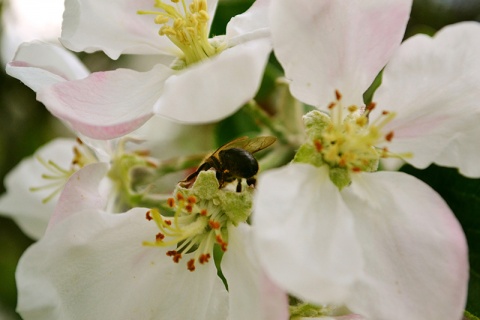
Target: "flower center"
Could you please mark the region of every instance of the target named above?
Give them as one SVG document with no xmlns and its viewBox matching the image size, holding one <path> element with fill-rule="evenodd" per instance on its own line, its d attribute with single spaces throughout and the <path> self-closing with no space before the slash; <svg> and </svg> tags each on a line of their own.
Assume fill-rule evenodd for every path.
<svg viewBox="0 0 480 320">
<path fill-rule="evenodd" d="M 342 105 L 340 92 L 335 92 L 336 99 L 328 106 L 329 114 L 316 110 L 307 114 L 304 118 L 308 136 L 310 140 L 301 147 L 295 158 L 295 162 L 306 162 L 318 166 L 325 165 L 329 166 L 331 179 L 340 189 L 350 184 L 350 172 L 372 172 L 377 170 L 380 158 L 393 157 L 408 157 L 408 154 L 397 155 L 389 152 L 387 148 L 378 148 L 377 145 L 390 142 L 394 136 L 394 132 L 383 133 L 382 129 L 395 117 L 395 113 L 385 111 L 373 122 L 368 121 L 370 113 L 375 107 L 375 102 L 361 108 L 354 105 L 346 107 Z"/>
<path fill-rule="evenodd" d="M 48 172 L 41 175 L 42 179 L 47 181 L 44 185 L 37 187 L 31 187 L 29 190 L 33 192 L 44 190 L 52 190 L 42 201 L 42 203 L 47 203 L 61 191 L 71 175 L 86 165 L 97 161 L 95 156 L 89 148 L 77 137 L 77 144 L 73 148 L 73 157 L 70 164 L 70 168 L 66 169 L 61 166 L 52 160 L 46 160 L 37 154 L 36 158 Z"/>
<path fill-rule="evenodd" d="M 155 0 L 154 7 L 162 9 L 162 11 L 138 11 L 137 14 L 152 14 L 156 16 L 154 20 L 156 24 L 162 25 L 159 31 L 159 35 L 168 37 L 183 53 L 184 64 L 189 65 L 211 57 L 223 50 L 222 46 L 217 47 L 211 44 L 208 37 L 209 29 L 208 23 L 210 19 L 207 8 L 207 0 L 193 0 L 191 4 L 187 7 L 185 0 L 169 0 L 175 5 L 164 4 L 162 0 Z"/>
<path fill-rule="evenodd" d="M 167 204 L 174 212 L 173 216 L 162 215 L 158 209 L 152 209 L 146 212 L 146 219 L 155 222 L 159 230 L 153 242 L 145 241 L 143 245 L 148 246 L 165 247 L 176 246 L 175 250 L 169 250 L 166 254 L 171 257 L 174 262 L 178 263 L 184 255 L 193 253 L 193 257 L 187 261 L 187 270 L 194 271 L 197 263 L 203 264 L 208 263 L 213 254 L 214 246 L 218 245 L 225 252 L 228 246 L 228 224 L 236 225 L 241 222 L 245 222 L 250 214 L 252 205 L 250 191 L 233 192 L 220 189 L 214 171 L 205 171 L 200 173 L 191 189 L 187 189 L 180 186 L 177 187 L 176 198 L 169 198 Z"/>
</svg>

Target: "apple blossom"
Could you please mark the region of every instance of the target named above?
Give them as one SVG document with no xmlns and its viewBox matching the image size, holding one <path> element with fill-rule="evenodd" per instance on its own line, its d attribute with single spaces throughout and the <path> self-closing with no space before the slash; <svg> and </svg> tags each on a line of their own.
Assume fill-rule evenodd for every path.
<svg viewBox="0 0 480 320">
<path fill-rule="evenodd" d="M 248 246 L 251 238 L 249 226 L 244 223 L 251 209 L 251 189 L 240 193 L 218 188 L 218 184 L 213 171 L 201 173 L 191 189 L 178 187 L 173 198 L 168 201 L 174 211 L 174 216 L 167 217 L 157 209 L 135 208 L 120 214 L 109 214 L 105 212 L 105 199 L 98 190 L 98 184 L 108 169 L 105 163 L 96 163 L 85 167 L 72 176 L 61 195 L 57 209 L 45 236 L 26 251 L 19 263 L 17 274 L 19 296 L 18 311 L 24 319 L 90 319 L 99 317 L 168 319 L 266 319 L 259 294 L 262 275 L 255 258 Z M 221 264 L 228 286 L 228 293 L 217 272 L 213 258 L 213 247 L 217 242 L 225 252 Z M 286 298 L 278 293 L 269 298 L 269 305 L 286 307 Z"/>
<path fill-rule="evenodd" d="M 142 125 L 154 114 L 178 121 L 189 123 L 204 123 L 216 121 L 230 115 L 253 97 L 258 89 L 271 48 L 266 16 L 269 0 L 259 0 L 245 13 L 233 18 L 228 25 L 225 36 L 208 39 L 210 24 L 217 1 L 196 0 L 190 1 L 174 1 L 169 5 L 160 0 L 142 1 L 123 0 L 108 4 L 102 1 L 78 0 L 66 0 L 61 42 L 67 47 L 76 51 L 84 50 L 88 52 L 102 50 L 112 58 L 117 58 L 122 53 L 144 54 L 151 53 L 175 55 L 176 60 L 170 68 L 160 63 L 145 72 L 123 69 L 94 73 L 86 77 L 54 83 L 37 92 L 37 99 L 46 105 L 51 113 L 67 122 L 77 131 L 92 138 L 109 139 L 123 135 Z M 22 62 L 17 59 L 10 66 L 17 66 Z M 97 16 L 100 12 L 109 12 L 101 18 Z M 161 24 L 160 35 L 156 24 Z"/>
<path fill-rule="evenodd" d="M 368 319 L 461 319 L 465 305 L 468 279 L 468 262 L 466 242 L 462 229 L 449 208 L 436 192 L 416 178 L 397 172 L 377 172 L 379 160 L 385 157 L 399 157 L 415 166 L 423 168 L 434 162 L 443 165 L 458 167 L 461 173 L 471 177 L 479 177 L 480 150 L 472 147 L 480 136 L 479 91 L 475 89 L 479 81 L 480 25 L 476 23 L 462 23 L 444 28 L 432 38 L 422 35 L 412 37 L 399 46 L 408 17 L 411 1 L 332 1 L 314 2 L 303 0 L 274 2 L 271 7 L 270 20 L 275 53 L 291 82 L 291 92 L 296 98 L 321 110 L 312 111 L 304 117 L 307 140 L 299 149 L 292 164 L 266 173 L 260 177 L 255 201 L 254 234 L 261 262 L 268 275 L 284 289 L 301 298 L 314 303 L 340 304 Z M 389 60 L 383 72 L 382 85 L 374 94 L 374 102 L 364 105 L 362 95 Z"/>
<path fill-rule="evenodd" d="M 37 150 L 34 156 L 25 159 L 14 168 L 5 178 L 5 186 L 7 190 L 0 198 L 0 210 L 1 214 L 11 217 L 27 235 L 34 239 L 40 238 L 44 233 L 49 219 L 52 214 L 60 192 L 66 182 L 77 166 L 72 163 L 73 157 L 73 151 L 76 146 L 75 140 L 71 139 L 56 139 Z M 55 159 L 54 163 L 51 159 Z M 45 174 L 45 178 L 41 177 Z"/>
<path fill-rule="evenodd" d="M 184 155 L 188 146 L 188 152 L 200 152 L 211 148 L 208 139 L 211 129 L 198 126 L 185 126 L 160 118 L 152 118 L 129 137 L 116 141 L 101 141 L 82 137 L 82 140 L 64 139 L 53 142 L 38 151 L 38 155 L 31 159 L 26 160 L 15 169 L 6 179 L 7 193 L 0 199 L 0 209 L 2 213 L 13 218 L 29 236 L 37 240 L 44 232 L 57 200 L 57 196 L 70 176 L 80 168 L 90 163 L 101 161 L 111 164 L 110 180 L 116 179 L 124 185 L 117 188 L 116 194 L 130 192 L 130 174 L 121 170 L 129 171 L 132 167 L 141 163 L 147 164 L 139 153 L 146 152 L 159 160 L 163 160 Z M 37 41 L 21 44 L 17 52 L 14 60 L 7 68 L 9 72 L 37 92 L 54 83 L 85 77 L 89 72 L 83 64 L 70 52 L 53 44 Z M 174 183 L 182 177 L 172 176 Z M 187 141 L 178 141 L 186 136 L 190 137 Z M 128 143 L 128 147 L 123 146 L 128 140 L 135 143 Z M 112 201 L 117 197 L 112 194 Z M 123 165 L 128 166 L 120 170 Z M 151 157 L 149 161 L 154 161 Z"/>
</svg>

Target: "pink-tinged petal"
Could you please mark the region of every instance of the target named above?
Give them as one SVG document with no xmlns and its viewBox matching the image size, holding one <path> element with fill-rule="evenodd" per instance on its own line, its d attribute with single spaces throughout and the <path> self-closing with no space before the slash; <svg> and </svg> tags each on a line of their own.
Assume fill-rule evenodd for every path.
<svg viewBox="0 0 480 320">
<path fill-rule="evenodd" d="M 8 74 L 20 80 L 26 85 L 36 92 L 50 85 L 69 80 L 81 79 L 88 76 L 89 72 L 79 59 L 75 55 L 59 46 L 38 41 L 24 43 L 19 47 L 13 61 L 7 64 L 6 71 Z"/>
<path fill-rule="evenodd" d="M 280 169 L 269 171 L 260 176 L 256 193 L 253 220 L 255 245 L 262 265 L 269 277 L 283 289 L 296 296 L 320 304 L 341 302 L 348 294 L 352 284 L 361 273 L 363 265 L 360 246 L 356 239 L 351 211 L 343 202 L 337 187 L 331 182 L 326 168 L 319 168 L 304 164 L 293 164 Z"/>
<path fill-rule="evenodd" d="M 155 113 L 174 120 L 187 123 L 205 123 L 220 120 L 234 113 L 244 104 L 254 97 L 259 87 L 263 73 L 271 48 L 269 40 L 265 38 L 247 42 L 224 51 L 218 56 L 204 62 L 199 63 L 169 78 L 165 83 L 164 92 L 154 108 Z"/>
<path fill-rule="evenodd" d="M 40 163 L 37 157 L 39 157 L 46 161 L 52 161 L 65 170 L 69 170 L 73 156 L 73 148 L 75 144 L 75 140 L 67 139 L 56 139 L 37 150 L 34 157 L 26 158 L 9 173 L 5 179 L 5 186 L 7 190 L 0 198 L 0 213 L 13 219 L 27 235 L 34 239 L 38 239 L 43 236 L 50 218 L 54 211 L 54 208 L 58 200 L 58 195 L 54 197 L 44 204 L 42 200 L 47 198 L 55 191 L 55 187 L 40 189 L 32 192 L 31 188 L 39 188 L 52 182 L 53 181 L 42 178 L 42 174 L 52 174 L 45 166 Z"/>
<path fill-rule="evenodd" d="M 27 250 L 20 260 L 16 274 L 19 297 L 17 310 L 24 319 L 46 320 L 61 319 L 194 319 L 206 320 L 226 319 L 228 306 L 227 293 L 220 279 L 217 275 L 214 263 L 199 266 L 194 272 L 188 271 L 184 263 L 174 264 L 166 254 L 166 248 L 143 246 L 142 241 L 154 239 L 158 229 L 153 221 L 147 221 L 145 216 L 148 209 L 136 208 L 121 214 L 109 214 L 96 211 L 83 211 L 71 216 L 54 226 L 42 239 Z M 182 260 L 190 258 L 187 254 Z"/>
<path fill-rule="evenodd" d="M 89 137 L 97 139 L 110 139 L 124 135 L 138 128 L 152 116 L 152 107 L 161 95 L 164 82 L 174 71 L 162 65 L 158 65 L 148 72 L 138 72 L 126 69 L 94 73 L 85 79 L 60 83 L 49 87 L 37 93 L 37 99 L 43 103 L 53 115 L 69 123 L 77 131 Z"/>
<path fill-rule="evenodd" d="M 229 290 L 229 320 L 261 320 L 270 319 L 274 320 L 288 319 L 288 301 L 285 293 L 278 293 L 278 291 L 270 290 L 267 297 L 263 295 L 265 280 L 257 258 L 253 250 L 253 245 L 251 239 L 251 227 L 245 224 L 241 224 L 237 227 L 232 225 L 228 226 L 229 243 L 227 252 L 223 256 L 221 269 L 226 278 Z"/>
<path fill-rule="evenodd" d="M 362 247 L 365 261 L 364 274 L 352 290 L 346 306 L 370 320 L 423 320 L 427 319 L 444 320 L 461 319 L 466 300 L 468 277 L 468 263 L 467 246 L 464 234 L 454 215 L 440 196 L 428 186 L 414 177 L 398 172 L 380 172 L 372 174 L 366 174 L 356 177 L 351 186 L 342 193 L 346 203 L 354 213 L 355 227 L 358 240 Z"/>
<path fill-rule="evenodd" d="M 227 38 L 231 38 L 255 32 L 269 27 L 268 20 L 268 13 L 270 4 L 270 0 L 256 0 L 250 8 L 244 13 L 236 16 L 231 19 L 227 25 L 226 32 Z"/>
<path fill-rule="evenodd" d="M 101 180 L 105 178 L 108 168 L 108 163 L 94 163 L 89 165 L 88 165 L 73 174 L 65 185 L 48 226 L 48 230 L 52 230 L 52 227 L 72 214 L 81 211 L 85 211 L 89 210 L 93 211 L 98 210 L 103 210 L 107 201 L 107 196 L 100 194 L 99 187 Z"/>
<path fill-rule="evenodd" d="M 159 36 L 158 31 L 159 27 L 154 22 L 154 15 L 138 15 L 137 10 L 155 10 L 153 0 L 118 0 L 114 2 L 91 0 L 66 0 L 63 19 L 61 42 L 66 47 L 74 51 L 84 51 L 89 53 L 101 50 L 111 58 L 116 59 L 123 53 L 146 54 L 167 52 L 174 46 L 168 38 Z"/>
<path fill-rule="evenodd" d="M 400 44 L 409 16 L 411 0 L 364 0 L 344 1 L 328 0 L 322 1 L 300 0 L 273 1 L 271 5 L 270 21 L 275 54 L 285 70 L 286 77 L 292 81 L 291 86 L 292 94 L 302 101 L 320 108 L 326 108 L 335 97 L 334 92 L 338 89 L 343 95 L 343 101 L 346 105 L 363 103 L 362 94 L 370 85 L 377 74 L 383 68 L 394 51 Z"/>
<path fill-rule="evenodd" d="M 394 138 L 388 149 L 394 152 L 413 152 L 413 158 L 404 159 L 418 168 L 424 168 L 433 162 L 447 166 L 458 167 L 463 174 L 472 177 L 480 177 L 480 148 L 476 147 L 480 138 L 480 92 L 477 87 L 480 81 L 480 24 L 473 22 L 464 22 L 444 28 L 432 38 L 422 35 L 412 37 L 404 43 L 384 70 L 382 86 L 377 90 L 374 98 L 380 108 L 396 112 L 397 116 L 385 129 L 385 131 L 394 131 Z"/>
<path fill-rule="evenodd" d="M 288 296 L 286 292 L 279 287 L 262 271 L 261 284 L 261 300 L 262 306 L 265 311 L 265 320 L 276 320 L 289 319 L 290 316 Z"/>
</svg>

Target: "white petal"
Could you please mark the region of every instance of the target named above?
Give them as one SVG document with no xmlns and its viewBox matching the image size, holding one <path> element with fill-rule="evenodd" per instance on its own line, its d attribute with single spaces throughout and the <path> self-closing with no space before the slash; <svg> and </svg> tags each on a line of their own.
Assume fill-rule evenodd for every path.
<svg viewBox="0 0 480 320">
<path fill-rule="evenodd" d="M 393 172 L 380 172 L 359 176 L 343 194 L 346 202 L 354 213 L 355 227 L 359 243 L 362 245 L 365 262 L 364 275 L 353 289 L 347 306 L 353 311 L 363 315 L 368 319 L 375 320 L 389 319 L 394 320 L 423 320 L 427 319 L 444 320 L 461 319 L 466 299 L 468 279 L 468 261 L 466 241 L 462 230 L 455 217 L 441 197 L 427 185 L 413 177 L 403 173 Z"/>
<path fill-rule="evenodd" d="M 317 303 L 337 303 L 347 295 L 350 287 L 360 273 L 363 265 L 360 248 L 356 240 L 354 229 L 352 214 L 343 202 L 337 188 L 330 180 L 326 169 L 303 164 L 293 164 L 277 170 L 268 171 L 261 176 L 257 187 L 253 217 L 254 237 L 260 260 L 269 277 L 282 288 L 299 297 Z"/>
<path fill-rule="evenodd" d="M 472 177 L 480 177 L 480 149 L 475 147 L 480 137 L 480 103 L 480 93 L 478 89 L 480 64 L 478 57 L 480 53 L 480 23 L 466 22 L 444 28 L 433 38 L 423 35 L 412 37 L 404 43 L 385 69 L 382 86 L 377 90 L 374 100 L 384 109 L 394 111 L 399 115 L 385 128 L 385 132 L 394 130 L 394 137 L 388 149 L 394 152 L 413 152 L 413 158 L 404 159 L 418 168 L 424 168 L 433 162 L 443 165 L 458 167 L 463 174 Z"/>
<path fill-rule="evenodd" d="M 7 64 L 6 71 L 8 74 L 20 80 L 26 85 L 36 92 L 50 85 L 69 80 L 81 79 L 88 76 L 89 72 L 83 64 L 75 55 L 59 46 L 37 41 L 24 43 L 19 47 L 13 61 Z"/>
<path fill-rule="evenodd" d="M 226 50 L 216 57 L 192 66 L 165 81 L 164 93 L 155 106 L 155 113 L 174 120 L 187 123 L 204 123 L 216 121 L 224 118 L 235 112 L 244 104 L 254 97 L 260 85 L 266 63 L 271 50 L 271 46 L 268 39 L 264 38 L 245 43 Z"/>
<path fill-rule="evenodd" d="M 27 235 L 34 239 L 38 239 L 43 236 L 50 218 L 54 211 L 54 208 L 58 200 L 58 196 L 56 196 L 46 203 L 41 201 L 48 197 L 56 188 L 48 188 L 36 191 L 31 191 L 30 188 L 35 187 L 35 188 L 44 186 L 53 181 L 42 178 L 42 174 L 52 174 L 35 158 L 39 156 L 46 161 L 52 161 L 62 168 L 68 170 L 70 166 L 73 156 L 73 148 L 75 144 L 75 140 L 69 139 L 56 139 L 37 150 L 34 156 L 25 159 L 8 174 L 5 179 L 5 186 L 7 191 L 0 199 L 0 210 L 2 214 L 8 216 L 14 220 Z"/>
<path fill-rule="evenodd" d="M 61 42 L 68 48 L 74 51 L 94 52 L 100 50 L 104 51 L 110 58 L 117 59 L 122 53 L 139 54 L 161 54 L 178 55 L 179 50 L 167 37 L 158 35 L 159 26 L 154 23 L 155 15 L 140 15 L 136 11 L 160 11 L 154 7 L 155 0 L 118 0 L 114 2 L 91 0 L 67 0 L 65 4 L 64 21 L 63 21 Z M 208 9 L 212 22 L 218 0 L 209 0 Z M 186 1 L 187 7 L 193 1 Z M 179 12 L 184 12 L 181 8 Z"/>
<path fill-rule="evenodd" d="M 38 242 L 28 249 L 19 262 L 17 273 L 17 282 L 19 293 L 18 310 L 24 319 L 46 320 L 59 319 L 203 319 L 225 319 L 227 311 L 227 298 L 225 288 L 218 277 L 213 263 L 199 267 L 193 272 L 188 271 L 184 263 L 174 264 L 165 253 L 166 249 L 142 246 L 142 242 L 154 238 L 158 230 L 153 222 L 145 219 L 146 209 L 137 208 L 123 214 L 110 214 L 86 211 L 73 215 L 59 223 Z"/>
<path fill-rule="evenodd" d="M 227 38 L 231 38 L 237 36 L 239 36 L 258 31 L 269 27 L 268 20 L 268 13 L 270 4 L 270 0 L 256 0 L 250 8 L 244 13 L 236 16 L 231 19 L 227 25 L 226 32 Z"/>
<path fill-rule="evenodd" d="M 63 6 L 63 0 L 49 0 L 49 2 L 25 0 L 6 1 L 2 9 L 2 29 L 1 44 L 2 66 L 12 60 L 18 47 L 24 42 L 35 40 L 41 40 L 51 42 L 59 43 L 57 39 L 60 35 L 61 29 Z"/>
<path fill-rule="evenodd" d="M 293 95 L 304 102 L 324 109 L 335 97 L 334 93 L 337 88 L 343 95 L 343 101 L 346 105 L 363 103 L 362 95 L 369 86 L 377 74 L 384 66 L 401 41 L 409 16 L 411 0 L 371 0 L 339 1 L 331 0 L 321 1 L 299 0 L 272 1 L 270 19 L 275 54 L 284 68 L 287 78 L 291 80 L 291 90 Z"/>
<path fill-rule="evenodd" d="M 94 73 L 85 79 L 60 83 L 40 91 L 37 95 L 37 99 L 45 104 L 51 113 L 63 120 L 68 121 L 75 130 L 89 137 L 99 139 L 109 139 L 124 135 L 136 129 L 151 117 L 153 106 L 161 94 L 164 82 L 174 71 L 162 65 L 158 65 L 148 72 L 137 72 L 126 69 Z"/>
<path fill-rule="evenodd" d="M 107 163 L 94 163 L 84 167 L 72 175 L 66 184 L 59 198 L 52 217 L 49 223 L 48 229 L 51 230 L 52 227 L 75 212 L 90 210 L 90 211 L 99 210 L 103 210 L 106 204 L 107 198 L 101 195 L 98 190 L 101 180 L 106 176 L 108 168 Z"/>
<path fill-rule="evenodd" d="M 66 47 L 74 51 L 92 52 L 102 50 L 112 59 L 117 59 L 121 53 L 129 53 L 146 54 L 166 52 L 174 46 L 168 38 L 159 36 L 158 31 L 159 27 L 154 22 L 154 15 L 138 15 L 137 10 L 155 10 L 153 0 L 118 0 L 114 2 L 91 0 L 66 0 L 65 4 L 64 21 L 63 19 L 61 43 Z"/>
<path fill-rule="evenodd" d="M 272 294 L 267 297 L 262 295 L 264 280 L 258 260 L 253 251 L 253 245 L 251 242 L 251 233 L 250 226 L 245 224 L 241 224 L 237 227 L 230 225 L 228 229 L 229 237 L 228 251 L 224 254 L 221 267 L 227 281 L 229 290 L 229 320 L 242 320 L 246 319 L 253 320 L 258 320 L 270 319 L 280 320 L 284 314 L 283 319 L 288 319 L 288 302 L 285 295 Z"/>
</svg>

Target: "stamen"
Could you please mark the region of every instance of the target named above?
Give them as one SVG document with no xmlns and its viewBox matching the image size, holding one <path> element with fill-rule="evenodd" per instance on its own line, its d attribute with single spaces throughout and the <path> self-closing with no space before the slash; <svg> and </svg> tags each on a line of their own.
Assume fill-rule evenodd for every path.
<svg viewBox="0 0 480 320">
<path fill-rule="evenodd" d="M 390 132 L 385 136 L 385 140 L 389 142 L 391 142 L 391 140 L 392 140 L 394 136 L 394 132 L 392 131 Z"/>
<path fill-rule="evenodd" d="M 337 90 L 335 90 L 335 94 L 337 102 L 338 101 L 340 101 L 342 97 L 341 93 Z"/>
<path fill-rule="evenodd" d="M 154 6 L 164 11 L 158 11 L 140 10 L 136 12 L 139 14 L 147 14 L 155 16 L 154 21 L 155 24 L 162 25 L 159 30 L 159 35 L 168 37 L 183 53 L 183 56 L 179 58 L 185 61 L 186 66 L 211 57 L 223 50 L 225 46 L 216 47 L 212 46 L 209 41 L 208 34 L 209 22 L 210 18 L 208 13 L 207 0 L 195 0 L 189 5 L 188 10 L 184 0 L 179 0 L 171 1 L 174 5 L 169 5 L 160 0 L 155 0 Z"/>
<path fill-rule="evenodd" d="M 195 261 L 199 261 L 201 265 L 207 263 L 213 253 L 213 247 L 216 241 L 221 246 L 222 250 L 227 250 L 227 244 L 223 239 L 221 235 L 222 230 L 226 230 L 226 224 L 228 221 L 224 213 L 218 210 L 209 210 L 199 207 L 199 200 L 193 196 L 185 196 L 179 192 L 176 195 L 177 201 L 172 200 L 168 201 L 170 207 L 176 210 L 172 219 L 163 217 L 157 209 L 152 209 L 147 212 L 147 216 L 151 217 L 155 222 L 160 232 L 155 235 L 155 242 L 144 241 L 143 245 L 147 246 L 166 247 L 176 245 L 176 250 L 171 250 L 167 251 L 167 256 L 171 256 L 174 262 L 178 262 L 183 254 L 187 254 L 194 253 L 194 257 L 186 264 L 189 271 L 195 271 Z"/>
<path fill-rule="evenodd" d="M 81 168 L 86 165 L 97 161 L 96 157 L 88 147 L 84 145 L 81 139 L 77 138 L 76 141 L 78 145 L 73 147 L 73 157 L 69 169 L 64 168 L 52 160 L 47 161 L 37 154 L 36 159 L 48 172 L 41 175 L 42 179 L 54 181 L 41 186 L 28 188 L 30 191 L 35 192 L 43 190 L 52 189 L 51 193 L 46 196 L 42 201 L 42 203 L 47 203 L 57 195 L 63 188 L 63 187 L 70 177 L 74 173 Z"/>
<path fill-rule="evenodd" d="M 149 222 L 150 221 L 153 219 L 151 214 L 150 210 L 146 212 L 146 218 Z"/>
</svg>

